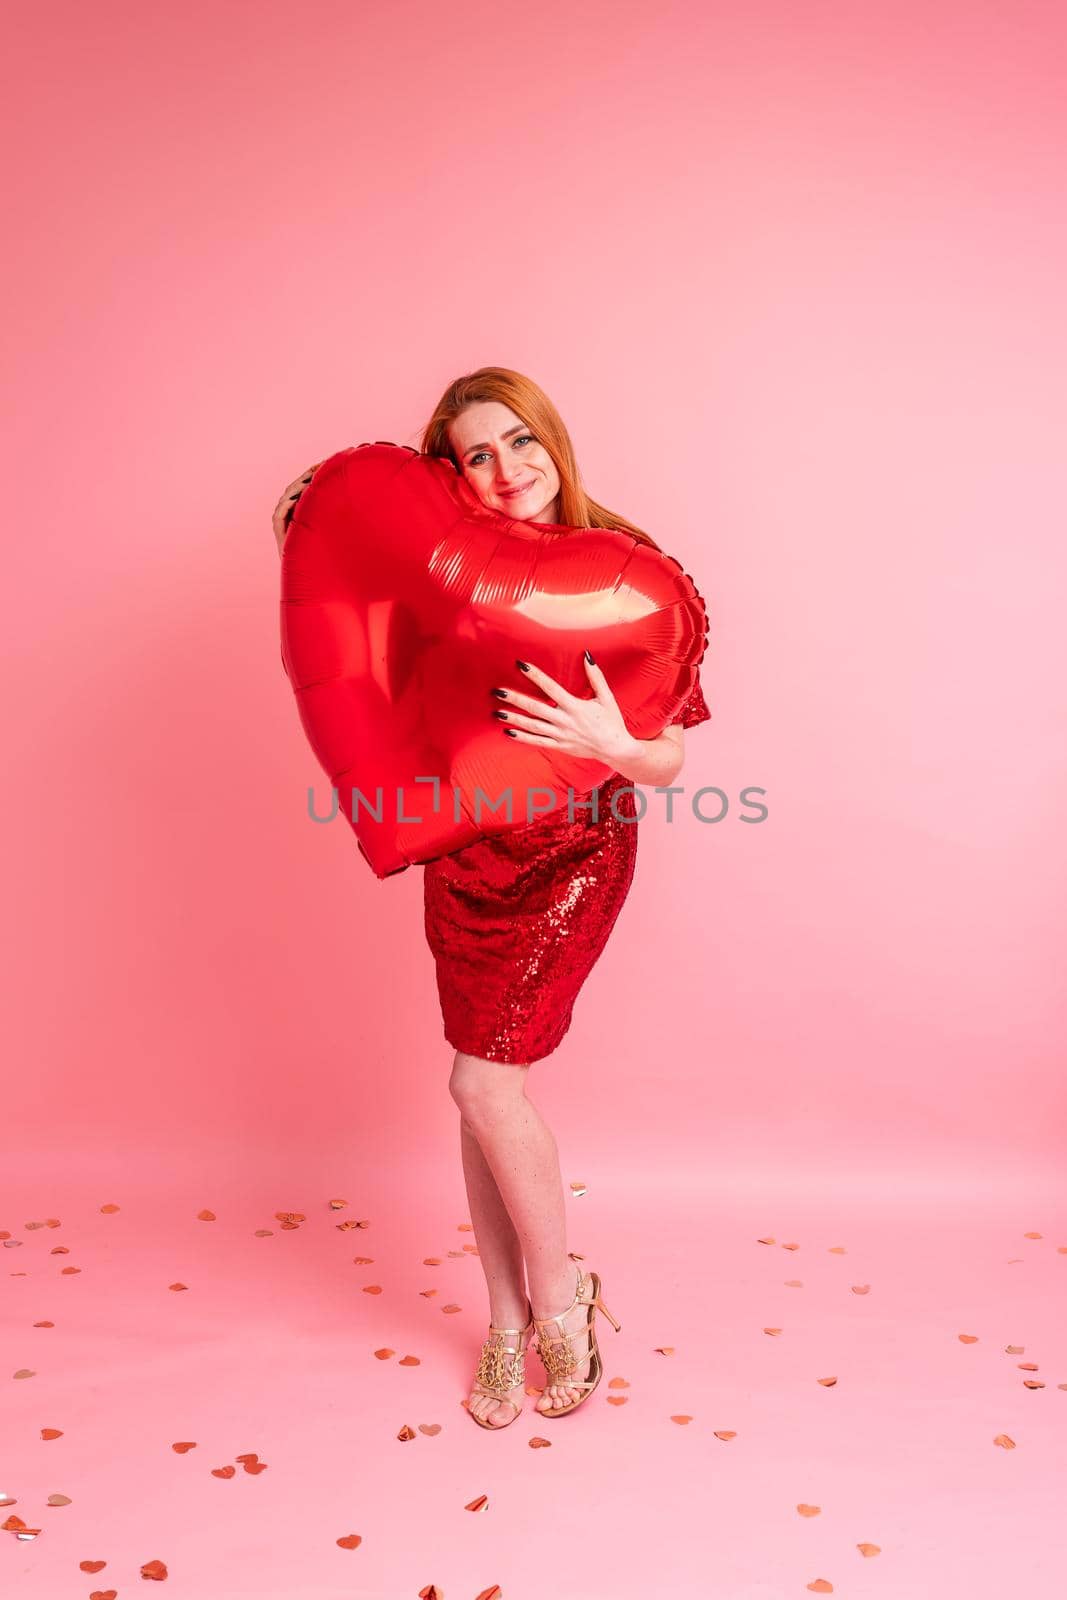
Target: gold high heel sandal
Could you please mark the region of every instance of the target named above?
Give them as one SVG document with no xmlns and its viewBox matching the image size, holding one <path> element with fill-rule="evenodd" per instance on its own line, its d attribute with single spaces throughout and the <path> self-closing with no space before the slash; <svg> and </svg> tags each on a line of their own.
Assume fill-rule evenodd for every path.
<svg viewBox="0 0 1067 1600">
<path fill-rule="evenodd" d="M 499 1329 L 491 1326 L 487 1337 L 483 1344 L 472 1390 L 492 1397 L 499 1403 L 510 1405 L 515 1411 L 515 1416 L 502 1424 L 485 1420 L 467 1406 L 470 1415 L 481 1427 L 495 1431 L 510 1425 L 516 1420 L 524 1407 L 512 1399 L 509 1391 L 518 1388 L 525 1389 L 525 1354 L 532 1337 L 533 1322 L 532 1317 L 524 1329 Z M 508 1336 L 516 1336 L 519 1342 L 516 1346 L 506 1342 Z"/>
<path fill-rule="evenodd" d="M 595 1311 L 600 1309 L 618 1332 L 622 1328 L 601 1299 L 601 1280 L 595 1272 L 584 1274 L 579 1264 L 577 1292 L 569 1307 L 558 1316 L 541 1319 L 533 1318 L 537 1339 L 537 1347 L 550 1384 L 576 1388 L 585 1391 L 573 1402 L 543 1410 L 535 1407 L 538 1416 L 548 1418 L 568 1414 L 584 1402 L 598 1385 L 604 1372 L 595 1330 Z M 588 1308 L 585 1324 L 568 1332 L 564 1325 L 564 1320 L 577 1304 Z M 582 1335 L 588 1336 L 589 1348 L 577 1358 L 567 1341 Z M 589 1377 L 580 1381 L 570 1376 L 587 1355 L 590 1362 Z M 592 1298 L 583 1295 L 583 1283 L 588 1276 Z"/>
</svg>

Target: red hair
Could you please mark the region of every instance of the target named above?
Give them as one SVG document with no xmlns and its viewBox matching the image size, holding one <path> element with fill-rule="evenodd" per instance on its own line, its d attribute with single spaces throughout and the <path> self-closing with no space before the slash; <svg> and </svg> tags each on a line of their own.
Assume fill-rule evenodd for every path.
<svg viewBox="0 0 1067 1600">
<path fill-rule="evenodd" d="M 489 365 L 455 379 L 445 390 L 422 434 L 421 453 L 449 459 L 462 475 L 462 468 L 449 439 L 449 424 L 471 403 L 497 401 L 509 407 L 522 421 L 550 455 L 560 476 L 560 525 L 576 528 L 604 528 L 624 532 L 655 549 L 660 548 L 648 534 L 591 498 L 582 486 L 573 445 L 559 412 L 541 388 L 531 378 L 511 369 Z"/>
</svg>

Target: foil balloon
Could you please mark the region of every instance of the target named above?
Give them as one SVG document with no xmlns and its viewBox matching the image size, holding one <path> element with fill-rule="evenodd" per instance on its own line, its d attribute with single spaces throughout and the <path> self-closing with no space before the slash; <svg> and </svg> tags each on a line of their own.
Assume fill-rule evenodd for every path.
<svg viewBox="0 0 1067 1600">
<path fill-rule="evenodd" d="M 336 812 L 351 825 L 363 856 L 379 879 L 457 850 L 475 839 L 529 823 L 588 796 L 613 773 L 605 763 L 565 756 L 504 734 L 492 688 L 518 689 L 547 705 L 552 703 L 516 665 L 516 658 L 535 664 L 574 695 L 591 694 L 582 654 L 587 647 L 604 673 L 631 733 L 641 739 L 658 735 L 690 694 L 708 640 L 705 604 L 678 561 L 620 531 L 574 528 L 517 520 L 484 505 L 452 462 L 379 440 L 342 450 L 321 464 L 299 499 L 283 548 L 281 567 L 281 650 L 308 742 L 336 792 Z"/>
</svg>

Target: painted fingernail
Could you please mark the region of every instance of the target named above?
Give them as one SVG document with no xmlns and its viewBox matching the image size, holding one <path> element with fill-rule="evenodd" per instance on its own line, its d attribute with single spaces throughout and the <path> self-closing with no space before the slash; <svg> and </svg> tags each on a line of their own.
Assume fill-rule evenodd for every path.
<svg viewBox="0 0 1067 1600">
<path fill-rule="evenodd" d="M 509 727 L 503 730 L 505 734 L 512 737 L 516 737 L 516 730 Z"/>
<path fill-rule="evenodd" d="M 495 687 L 491 690 L 492 694 L 500 698 L 506 698 L 508 692 L 499 687 Z"/>
<path fill-rule="evenodd" d="M 516 659 L 516 665 L 522 670 L 528 672 L 530 669 L 528 664 L 520 660 Z"/>
<path fill-rule="evenodd" d="M 492 712 L 492 716 L 499 719 L 506 719 L 508 715 L 508 712 L 498 709 L 494 709 Z"/>
<path fill-rule="evenodd" d="M 587 661 L 591 664 L 596 664 L 595 660 L 588 648 L 585 651 L 585 656 Z"/>
</svg>

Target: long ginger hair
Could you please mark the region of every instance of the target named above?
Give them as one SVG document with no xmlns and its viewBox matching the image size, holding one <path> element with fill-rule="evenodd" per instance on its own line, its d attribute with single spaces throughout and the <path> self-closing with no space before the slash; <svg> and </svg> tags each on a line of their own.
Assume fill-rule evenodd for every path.
<svg viewBox="0 0 1067 1600">
<path fill-rule="evenodd" d="M 650 536 L 623 517 L 594 501 L 582 486 L 572 441 L 555 405 L 534 381 L 515 370 L 490 365 L 455 379 L 444 392 L 424 430 L 421 442 L 421 453 L 451 460 L 462 476 L 462 466 L 450 444 L 448 425 L 471 403 L 497 401 L 511 408 L 552 457 L 560 478 L 560 525 L 575 528 L 602 528 L 624 532 L 655 549 L 660 548 Z"/>
</svg>

